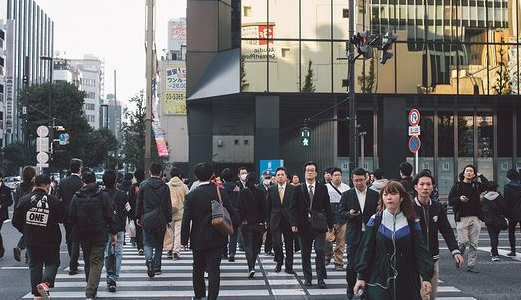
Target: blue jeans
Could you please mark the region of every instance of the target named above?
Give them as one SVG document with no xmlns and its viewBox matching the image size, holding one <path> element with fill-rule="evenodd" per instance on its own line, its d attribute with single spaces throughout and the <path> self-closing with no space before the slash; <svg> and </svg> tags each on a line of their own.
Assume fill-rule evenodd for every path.
<svg viewBox="0 0 521 300">
<path fill-rule="evenodd" d="M 115 274 L 110 274 L 109 276 L 108 271 L 106 277 L 107 282 L 113 281 L 116 282 L 119 278 L 119 274 L 120 272 L 123 253 L 123 242 L 125 237 L 125 233 L 126 232 L 122 231 L 117 233 L 117 242 L 115 246 L 116 265 Z M 108 233 L 108 241 L 106 247 L 104 257 L 105 255 L 105 269 L 108 270 L 109 260 L 110 255 L 115 251 L 112 244 L 112 234 Z"/>
<path fill-rule="evenodd" d="M 166 229 L 166 225 L 152 232 L 146 231 L 148 230 L 143 229 L 144 256 L 146 261 L 152 260 L 153 270 L 156 271 L 161 271 L 161 260 L 162 256 L 163 246 L 164 237 Z"/>
<path fill-rule="evenodd" d="M 41 296 L 35 287 L 40 283 L 47 282 L 54 288 L 54 283 L 57 272 L 60 265 L 60 257 L 59 246 L 54 247 L 44 246 L 27 246 L 27 252 L 29 256 L 29 263 L 31 287 L 31 291 L 34 296 Z M 43 270 L 45 265 L 45 272 Z"/>
</svg>

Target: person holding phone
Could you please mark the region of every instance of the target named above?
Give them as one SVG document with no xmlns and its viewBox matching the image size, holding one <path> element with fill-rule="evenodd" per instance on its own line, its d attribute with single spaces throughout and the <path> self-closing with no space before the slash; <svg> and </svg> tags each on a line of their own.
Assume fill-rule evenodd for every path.
<svg viewBox="0 0 521 300">
<path fill-rule="evenodd" d="M 379 199 L 379 193 L 367 187 L 367 178 L 365 169 L 361 168 L 357 168 L 352 171 L 352 181 L 355 188 L 344 192 L 341 197 L 339 209 L 341 213 L 347 213 L 346 234 L 345 238 L 347 259 L 346 277 L 347 283 L 347 297 L 351 300 L 354 296 L 353 288 L 356 282 L 355 259 L 365 229 L 365 225 L 376 212 Z"/>
</svg>

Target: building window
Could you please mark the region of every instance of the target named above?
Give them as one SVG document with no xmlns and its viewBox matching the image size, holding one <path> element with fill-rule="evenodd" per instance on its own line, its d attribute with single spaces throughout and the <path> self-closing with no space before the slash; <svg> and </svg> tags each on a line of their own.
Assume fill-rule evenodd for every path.
<svg viewBox="0 0 521 300">
<path fill-rule="evenodd" d="M 89 110 L 94 111 L 95 109 L 95 104 L 87 103 L 83 104 L 85 105 L 85 110 Z"/>
<path fill-rule="evenodd" d="M 86 120 L 89 122 L 95 122 L 95 116 L 93 115 L 86 115 Z"/>
<path fill-rule="evenodd" d="M 251 17 L 251 6 L 244 6 L 244 17 Z"/>
<path fill-rule="evenodd" d="M 283 48 L 281 49 L 282 57 L 288 58 L 289 56 L 290 58 L 290 49 L 288 48 Z"/>
<path fill-rule="evenodd" d="M 84 97 L 87 98 L 92 99 L 96 99 L 96 94 L 95 92 L 91 92 L 85 91 L 86 96 Z"/>
<path fill-rule="evenodd" d="M 343 9 L 343 18 L 349 18 L 349 10 L 347 9 Z"/>
</svg>

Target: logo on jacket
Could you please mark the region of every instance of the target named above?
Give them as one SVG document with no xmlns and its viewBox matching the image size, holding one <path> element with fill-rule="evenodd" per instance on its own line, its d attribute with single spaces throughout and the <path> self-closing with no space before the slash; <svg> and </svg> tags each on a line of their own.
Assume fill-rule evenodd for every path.
<svg viewBox="0 0 521 300">
<path fill-rule="evenodd" d="M 26 224 L 36 226 L 46 227 L 47 225 L 49 214 L 49 205 L 47 201 L 47 196 L 45 195 L 41 198 L 37 195 L 33 195 L 31 198 L 31 203 L 34 205 L 27 211 L 26 218 Z"/>
</svg>

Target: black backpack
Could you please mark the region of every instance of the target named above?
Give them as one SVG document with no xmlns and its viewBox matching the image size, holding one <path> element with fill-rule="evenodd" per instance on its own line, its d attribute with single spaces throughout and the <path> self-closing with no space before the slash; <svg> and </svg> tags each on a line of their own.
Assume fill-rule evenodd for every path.
<svg viewBox="0 0 521 300">
<path fill-rule="evenodd" d="M 106 222 L 104 218 L 104 211 L 102 198 L 97 194 L 96 196 L 78 197 L 77 206 L 77 231 L 80 237 L 85 236 L 89 236 L 101 234 L 105 233 Z"/>
</svg>

